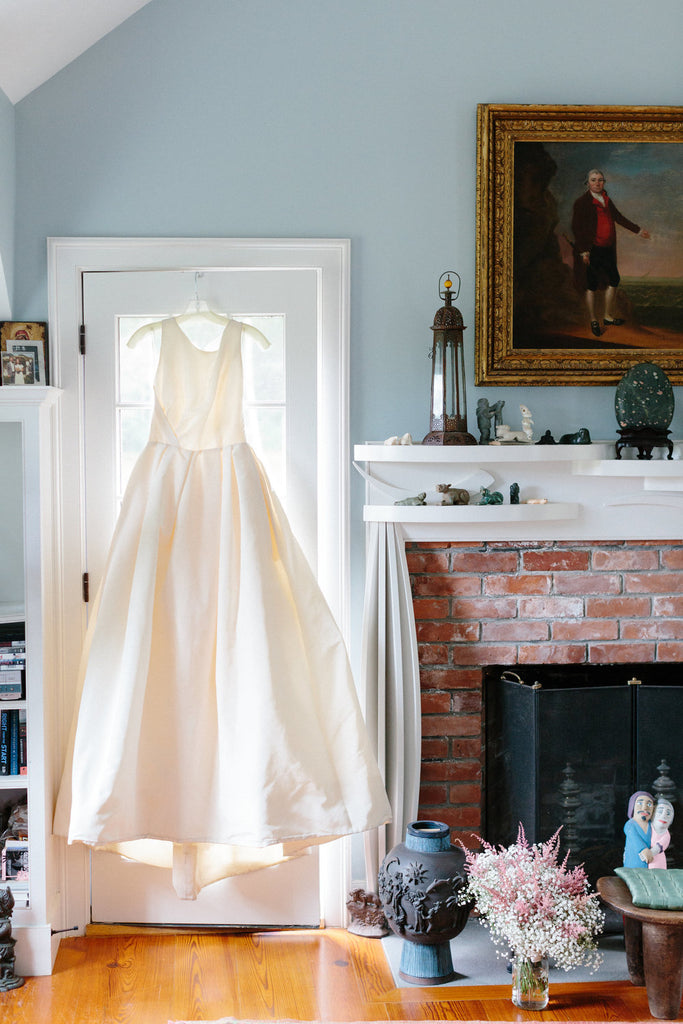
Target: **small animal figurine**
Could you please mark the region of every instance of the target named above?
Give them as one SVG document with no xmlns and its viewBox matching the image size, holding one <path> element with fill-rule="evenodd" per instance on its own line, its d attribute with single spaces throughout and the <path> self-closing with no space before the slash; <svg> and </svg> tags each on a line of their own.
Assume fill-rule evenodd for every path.
<svg viewBox="0 0 683 1024">
<path fill-rule="evenodd" d="M 346 905 L 352 920 L 348 926 L 348 931 L 354 934 L 373 937 L 382 937 L 389 934 L 389 929 L 380 898 L 374 893 L 359 888 L 351 891 L 346 901 Z"/>
<path fill-rule="evenodd" d="M 463 488 L 455 488 L 448 484 L 436 484 L 436 492 L 443 494 L 441 505 L 465 505 L 469 504 L 470 496 L 468 491 Z"/>
<path fill-rule="evenodd" d="M 652 831 L 651 820 L 655 805 L 654 799 L 648 791 L 636 791 L 630 797 L 627 811 L 628 819 L 624 826 L 624 833 L 626 838 L 623 859 L 623 866 L 630 868 L 643 868 L 654 858 L 651 852 L 652 840 Z"/>
<path fill-rule="evenodd" d="M 526 440 L 530 443 L 533 437 L 533 421 L 531 412 L 526 405 L 522 404 L 520 407 L 522 431 Z"/>
<path fill-rule="evenodd" d="M 652 819 L 652 845 L 649 849 L 653 856 L 648 864 L 648 868 L 657 869 L 667 869 L 667 862 L 665 852 L 670 843 L 670 835 L 669 828 L 674 817 L 674 808 L 670 801 L 660 797 L 657 802 Z"/>
<path fill-rule="evenodd" d="M 520 500 L 520 490 L 518 482 L 513 482 L 510 486 L 510 504 L 514 505 L 519 504 Z"/>
<path fill-rule="evenodd" d="M 538 445 L 552 445 L 557 444 L 550 430 L 548 428 L 541 437 L 536 443 Z"/>
<path fill-rule="evenodd" d="M 532 443 L 533 433 L 533 421 L 531 417 L 531 412 L 526 405 L 520 405 L 520 410 L 522 417 L 522 424 L 521 429 L 512 429 L 506 424 L 501 424 L 496 426 L 496 438 L 490 444 L 517 443 Z"/>
<path fill-rule="evenodd" d="M 492 492 L 483 486 L 480 490 L 481 498 L 478 504 L 481 505 L 495 505 L 503 503 L 503 496 L 501 492 L 497 491 Z"/>
<path fill-rule="evenodd" d="M 562 444 L 592 444 L 588 428 L 583 427 L 574 433 L 568 433 L 561 436 L 559 443 Z"/>
<path fill-rule="evenodd" d="M 393 502 L 395 506 L 419 506 L 426 505 L 426 492 L 422 492 L 417 495 Z"/>
</svg>

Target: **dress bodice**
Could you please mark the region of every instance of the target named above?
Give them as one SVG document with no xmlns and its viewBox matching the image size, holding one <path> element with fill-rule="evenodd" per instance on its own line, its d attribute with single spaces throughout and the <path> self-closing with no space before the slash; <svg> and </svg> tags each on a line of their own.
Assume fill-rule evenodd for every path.
<svg viewBox="0 0 683 1024">
<path fill-rule="evenodd" d="M 242 325 L 239 321 L 229 320 L 223 330 L 217 349 L 203 350 L 196 347 L 174 318 L 162 321 L 160 356 L 154 383 L 155 402 L 150 433 L 150 442 L 159 442 L 193 450 L 220 448 L 245 441 L 242 407 L 243 391 L 241 348 Z"/>
</svg>

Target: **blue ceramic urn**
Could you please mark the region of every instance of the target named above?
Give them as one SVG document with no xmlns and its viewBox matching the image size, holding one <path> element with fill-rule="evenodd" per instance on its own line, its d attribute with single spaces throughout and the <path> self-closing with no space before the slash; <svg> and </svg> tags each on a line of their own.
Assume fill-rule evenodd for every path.
<svg viewBox="0 0 683 1024">
<path fill-rule="evenodd" d="M 411 823 L 407 826 L 405 842 L 397 845 L 385 857 L 379 872 L 379 895 L 389 927 L 406 940 L 403 947 L 399 973 L 404 980 L 421 985 L 439 984 L 450 980 L 454 975 L 450 941 L 462 931 L 467 921 L 470 907 L 458 902 L 459 892 L 466 886 L 465 851 L 451 845 L 449 826 L 441 822 L 424 820 Z"/>
</svg>

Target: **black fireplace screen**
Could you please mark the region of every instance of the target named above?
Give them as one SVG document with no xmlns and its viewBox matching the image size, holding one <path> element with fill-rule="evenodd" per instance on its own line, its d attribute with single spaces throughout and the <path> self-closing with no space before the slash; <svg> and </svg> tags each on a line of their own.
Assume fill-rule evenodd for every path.
<svg viewBox="0 0 683 1024">
<path fill-rule="evenodd" d="M 593 885 L 599 876 L 612 873 L 622 860 L 629 794 L 640 788 L 671 800 L 676 811 L 667 858 L 669 867 L 683 864 L 683 810 L 680 799 L 683 776 L 683 667 L 677 664 L 661 663 L 650 665 L 515 666 L 487 668 L 484 681 L 485 723 L 484 837 L 491 843 L 507 845 L 515 840 L 520 821 L 530 842 L 544 842 L 562 825 L 561 844 L 565 853 L 570 850 L 570 864 L 583 863 Z"/>
</svg>

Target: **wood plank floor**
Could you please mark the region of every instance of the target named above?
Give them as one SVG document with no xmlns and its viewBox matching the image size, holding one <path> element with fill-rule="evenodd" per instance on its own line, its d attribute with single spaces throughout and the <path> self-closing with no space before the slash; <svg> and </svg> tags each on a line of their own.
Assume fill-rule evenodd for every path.
<svg viewBox="0 0 683 1024">
<path fill-rule="evenodd" d="M 541 1021 L 651 1021 L 645 991 L 626 982 L 552 985 L 550 1007 L 541 1013 L 524 1013 L 511 1004 L 509 986 L 477 988 L 396 988 L 379 940 L 356 937 L 342 929 L 239 934 L 146 932 L 99 935 L 62 939 L 53 976 L 27 979 L 23 988 L 0 994 L 0 1023 L 5 1024 L 161 1024 L 180 1019 L 206 1021 L 226 1016 L 267 1021 L 282 1019 L 330 1021 L 452 1020 Z"/>
</svg>

